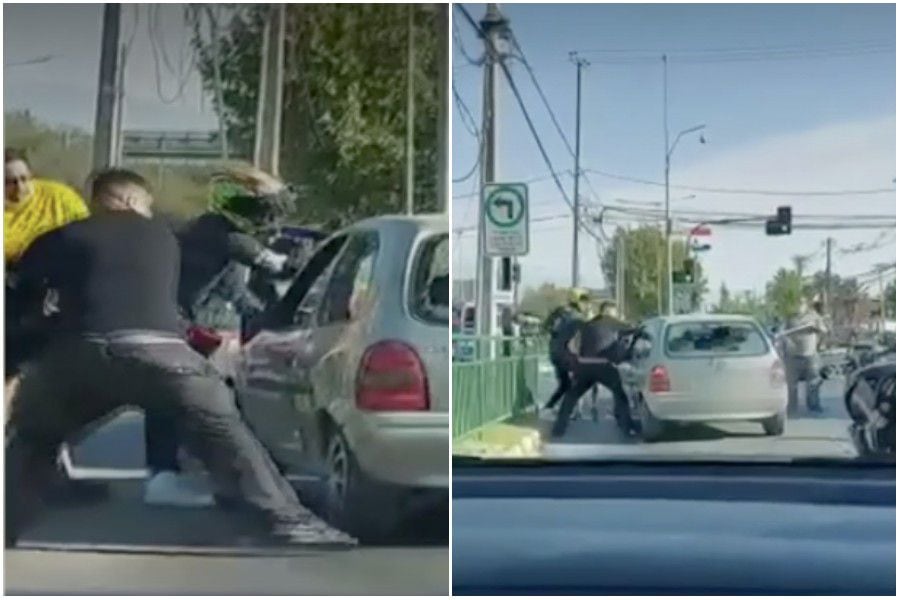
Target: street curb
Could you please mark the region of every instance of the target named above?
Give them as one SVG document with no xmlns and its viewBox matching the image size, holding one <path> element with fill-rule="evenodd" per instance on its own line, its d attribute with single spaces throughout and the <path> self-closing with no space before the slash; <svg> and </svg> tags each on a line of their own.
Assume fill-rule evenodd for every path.
<svg viewBox="0 0 900 600">
<path fill-rule="evenodd" d="M 455 456 L 519 458 L 531 458 L 540 456 L 542 446 L 540 433 L 536 428 L 506 423 L 495 423 L 487 426 L 453 441 L 453 452 Z"/>
</svg>

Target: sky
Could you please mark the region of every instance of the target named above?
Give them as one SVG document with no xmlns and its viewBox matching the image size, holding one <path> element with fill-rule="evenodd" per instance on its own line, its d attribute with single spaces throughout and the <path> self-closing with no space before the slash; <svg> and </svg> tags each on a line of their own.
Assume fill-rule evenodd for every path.
<svg viewBox="0 0 900 600">
<path fill-rule="evenodd" d="M 669 127 L 671 134 L 704 123 L 704 145 L 695 134 L 683 137 L 672 155 L 671 186 L 780 191 L 831 191 L 889 189 L 888 193 L 829 196 L 780 196 L 671 190 L 672 210 L 708 211 L 774 213 L 778 205 L 791 205 L 795 215 L 839 215 L 831 221 L 848 222 L 847 214 L 895 214 L 896 129 L 895 10 L 894 5 L 559 5 L 500 5 L 570 143 L 574 141 L 576 70 L 568 55 L 573 50 L 592 63 L 583 70 L 581 154 L 583 202 L 630 208 L 664 200 L 663 187 L 629 182 L 590 171 L 660 182 L 664 179 L 663 74 L 661 55 L 668 52 Z M 723 281 L 732 290 L 764 291 L 766 281 L 781 267 L 790 267 L 793 255 L 812 255 L 809 271 L 825 269 L 824 238 L 834 237 L 833 270 L 844 277 L 865 272 L 877 263 L 896 260 L 896 230 L 795 231 L 791 236 L 765 237 L 762 225 L 752 231 L 712 227 L 711 248 L 702 258 L 714 297 Z M 544 179 L 529 185 L 532 218 L 571 214 L 549 173 L 508 86 L 500 86 L 498 182 Z M 571 272 L 572 219 L 564 217 L 531 224 L 531 254 L 521 261 L 525 286 L 549 282 L 568 286 Z M 475 60 L 483 48 L 458 10 L 454 12 L 453 80 L 463 102 L 480 123 L 483 69 L 468 62 L 459 45 Z M 520 62 L 511 61 L 511 71 L 556 171 L 570 171 L 560 177 L 571 199 L 573 160 Z M 453 106 L 453 178 L 462 178 L 475 164 L 478 143 L 462 124 L 458 107 Z M 453 185 L 453 228 L 476 224 L 475 177 Z M 582 234 L 579 265 L 583 286 L 606 287 L 597 258 L 605 247 Z M 474 275 L 475 231 L 468 230 L 454 236 L 454 278 Z M 877 242 L 877 249 L 849 254 L 844 250 L 865 242 Z M 484 16 L 485 4 L 465 5 L 476 20 Z M 611 235 L 616 223 L 608 222 L 604 230 Z"/>
<path fill-rule="evenodd" d="M 3 10 L 4 52 L 4 110 L 29 109 L 36 118 L 55 124 L 76 126 L 90 131 L 93 127 L 98 80 L 103 4 L 4 4 Z M 183 4 L 140 5 L 122 4 L 121 43 L 132 41 L 126 68 L 123 126 L 127 129 L 211 130 L 216 128 L 216 119 L 209 98 L 203 98 L 199 75 L 190 68 L 189 30 L 183 18 Z M 51 54 L 51 61 L 34 65 L 6 66 Z M 151 43 L 150 29 L 159 40 L 157 53 Z M 177 94 L 184 80 L 183 94 Z M 157 81 L 157 61 L 160 75 Z"/>
</svg>

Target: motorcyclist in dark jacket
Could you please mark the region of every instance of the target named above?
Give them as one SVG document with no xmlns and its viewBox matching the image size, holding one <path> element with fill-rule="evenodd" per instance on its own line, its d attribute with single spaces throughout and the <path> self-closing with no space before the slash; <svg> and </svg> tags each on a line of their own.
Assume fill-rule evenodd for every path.
<svg viewBox="0 0 900 600">
<path fill-rule="evenodd" d="M 281 220 L 290 208 L 284 184 L 260 171 L 246 169 L 217 174 L 213 179 L 208 211 L 176 229 L 181 251 L 181 263 L 178 296 L 179 309 L 187 323 L 213 329 L 239 329 L 245 321 L 263 311 L 265 303 L 248 288 L 249 269 L 259 270 L 276 277 L 292 268 L 289 256 L 271 250 L 258 240 L 264 229 Z M 171 416 L 148 411 L 145 417 L 146 464 L 151 474 L 145 489 L 145 502 L 156 505 L 205 506 L 213 503 L 212 494 L 193 478 L 182 476 L 178 454 L 180 443 L 176 422 Z"/>
<path fill-rule="evenodd" d="M 231 303 L 242 318 L 252 317 L 264 308 L 262 301 L 252 293 L 247 284 L 251 268 L 275 276 L 291 270 L 291 255 L 274 251 L 261 242 L 267 229 L 274 227 L 286 218 L 291 208 L 291 194 L 284 184 L 262 172 L 254 170 L 233 171 L 214 176 L 209 210 L 180 229 L 178 236 L 182 247 L 182 266 L 179 290 L 179 305 L 191 321 L 212 326 L 217 323 L 202 323 L 211 317 L 210 311 L 218 307 L 215 301 Z"/>
<path fill-rule="evenodd" d="M 599 314 L 594 318 L 584 323 L 570 342 L 573 352 L 577 352 L 573 370 L 574 380 L 571 387 L 565 395 L 552 430 L 553 437 L 561 437 L 565 433 L 571 414 L 581 397 L 597 383 L 612 391 L 614 401 L 614 415 L 618 425 L 625 432 L 631 431 L 633 426 L 628 405 L 628 400 L 616 365 L 627 358 L 628 346 L 627 335 L 636 331 L 633 327 L 619 319 L 614 302 L 606 302 L 601 305 Z"/>
<path fill-rule="evenodd" d="M 557 380 L 557 388 L 545 405 L 545 409 L 552 409 L 562 398 L 571 387 L 571 378 L 570 374 L 575 365 L 574 356 L 569 350 L 568 345 L 586 318 L 587 307 L 590 299 L 586 291 L 579 289 L 573 289 L 570 293 L 570 298 L 568 304 L 557 308 L 548 316 L 544 326 L 550 337 L 549 346 L 550 360 L 553 366 Z"/>
</svg>

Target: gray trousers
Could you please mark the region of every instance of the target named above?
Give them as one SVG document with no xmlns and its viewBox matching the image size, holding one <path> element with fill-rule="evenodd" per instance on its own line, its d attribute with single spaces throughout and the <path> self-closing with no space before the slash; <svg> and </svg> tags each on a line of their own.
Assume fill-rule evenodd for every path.
<svg viewBox="0 0 900 600">
<path fill-rule="evenodd" d="M 785 362 L 788 391 L 788 405 L 790 409 L 796 409 L 799 404 L 799 395 L 798 390 L 800 382 L 806 382 L 806 403 L 809 408 L 816 408 L 820 406 L 819 391 L 823 381 L 820 372 L 820 362 L 817 355 L 811 356 L 788 356 Z"/>
<path fill-rule="evenodd" d="M 34 508 L 53 471 L 59 447 L 66 441 L 75 441 L 93 426 L 122 407 L 132 405 L 175 420 L 186 447 L 203 462 L 223 496 L 240 499 L 273 522 L 300 521 L 312 515 L 299 501 L 295 493 L 241 417 L 230 390 L 207 361 L 175 335 L 130 332 L 126 334 L 62 339 L 50 345 L 36 361 L 25 366 L 6 432 L 6 541 L 11 544 L 34 515 Z"/>
</svg>

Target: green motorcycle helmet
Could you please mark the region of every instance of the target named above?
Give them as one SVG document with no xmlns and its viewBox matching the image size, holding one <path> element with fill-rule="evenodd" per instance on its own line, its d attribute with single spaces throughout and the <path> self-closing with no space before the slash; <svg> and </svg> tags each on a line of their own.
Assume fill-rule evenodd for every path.
<svg viewBox="0 0 900 600">
<path fill-rule="evenodd" d="M 255 169 L 249 170 L 233 170 L 214 174 L 212 178 L 208 207 L 209 211 L 223 216 L 245 233 L 257 234 L 286 220 L 294 209 L 295 197 L 291 188 L 275 178 Z"/>
</svg>

